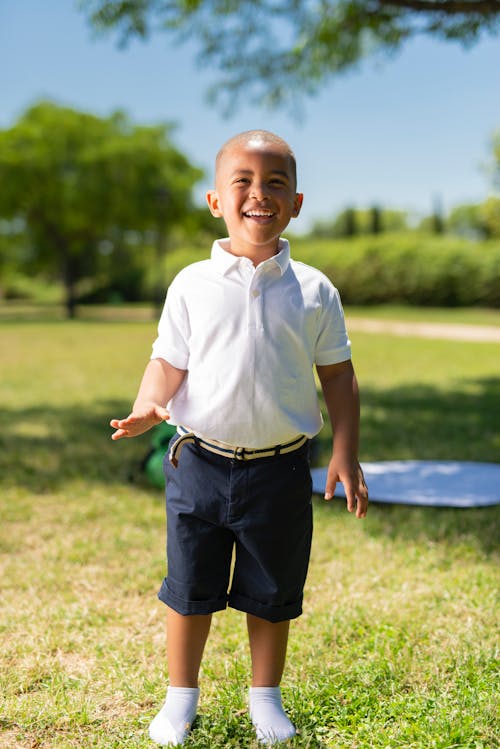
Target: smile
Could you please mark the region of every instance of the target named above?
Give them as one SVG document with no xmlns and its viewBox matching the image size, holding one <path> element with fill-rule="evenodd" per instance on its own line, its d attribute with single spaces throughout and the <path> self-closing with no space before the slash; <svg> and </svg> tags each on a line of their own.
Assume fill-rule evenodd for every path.
<svg viewBox="0 0 500 749">
<path fill-rule="evenodd" d="M 271 218 L 276 214 L 271 211 L 257 210 L 251 210 L 250 211 L 246 211 L 242 214 L 246 217 L 255 218 Z"/>
</svg>

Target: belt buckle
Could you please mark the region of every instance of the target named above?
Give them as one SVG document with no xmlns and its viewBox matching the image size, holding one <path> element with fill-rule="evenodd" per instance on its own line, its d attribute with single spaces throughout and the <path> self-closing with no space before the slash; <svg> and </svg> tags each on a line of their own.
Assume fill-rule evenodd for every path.
<svg viewBox="0 0 500 749">
<path fill-rule="evenodd" d="M 237 460 L 244 461 L 245 459 L 245 448 L 243 447 L 236 447 L 234 450 L 234 459 Z"/>
</svg>

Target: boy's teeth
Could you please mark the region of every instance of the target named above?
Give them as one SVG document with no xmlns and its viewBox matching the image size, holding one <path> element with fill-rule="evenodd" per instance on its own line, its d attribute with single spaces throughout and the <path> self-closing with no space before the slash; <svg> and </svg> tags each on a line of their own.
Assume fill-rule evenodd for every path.
<svg viewBox="0 0 500 749">
<path fill-rule="evenodd" d="M 273 215 L 273 213 L 271 212 L 257 211 L 248 211 L 244 214 L 248 216 L 263 217 L 269 217 Z"/>
</svg>

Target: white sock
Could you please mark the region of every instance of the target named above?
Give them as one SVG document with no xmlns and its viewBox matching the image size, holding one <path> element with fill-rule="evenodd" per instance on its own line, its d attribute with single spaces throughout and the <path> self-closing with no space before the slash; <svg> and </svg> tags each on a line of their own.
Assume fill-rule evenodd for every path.
<svg viewBox="0 0 500 749">
<path fill-rule="evenodd" d="M 196 715 L 200 689 L 168 686 L 166 701 L 159 712 L 149 726 L 149 735 L 152 740 L 163 746 L 177 746 L 182 744 L 190 730 Z"/>
<path fill-rule="evenodd" d="M 252 687 L 249 691 L 249 706 L 250 716 L 255 729 L 258 740 L 269 744 L 278 741 L 284 741 L 295 735 L 296 731 L 294 726 L 284 711 L 282 704 L 280 687 Z"/>
</svg>

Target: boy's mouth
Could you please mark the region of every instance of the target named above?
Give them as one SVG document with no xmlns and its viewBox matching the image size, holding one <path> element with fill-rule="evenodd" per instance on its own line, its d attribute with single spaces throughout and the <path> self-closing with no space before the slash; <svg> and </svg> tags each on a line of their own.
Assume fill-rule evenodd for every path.
<svg viewBox="0 0 500 749">
<path fill-rule="evenodd" d="M 262 209 L 254 209 L 252 210 L 244 211 L 243 214 L 246 218 L 248 218 L 259 221 L 263 221 L 271 219 L 276 215 L 273 211 Z"/>
</svg>

